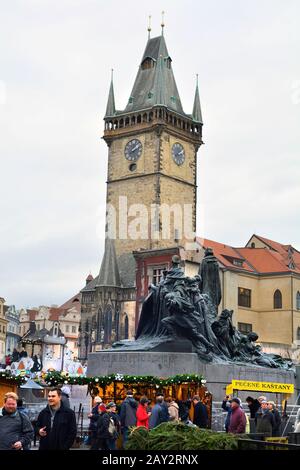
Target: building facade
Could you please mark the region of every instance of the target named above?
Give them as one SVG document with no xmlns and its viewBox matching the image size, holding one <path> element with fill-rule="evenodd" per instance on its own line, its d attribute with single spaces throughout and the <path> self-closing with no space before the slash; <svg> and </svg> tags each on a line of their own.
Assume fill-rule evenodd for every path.
<svg viewBox="0 0 300 470">
<path fill-rule="evenodd" d="M 1 364 L 5 364 L 6 344 L 7 326 L 8 322 L 6 318 L 5 317 L 4 309 L 5 299 L 1 297 L 0 298 L 0 362 Z"/>
<path fill-rule="evenodd" d="M 8 306 L 5 310 L 5 317 L 8 322 L 7 326 L 6 345 L 6 354 L 12 354 L 13 350 L 18 348 L 20 338 L 19 331 L 19 312 L 14 305 Z"/>
</svg>

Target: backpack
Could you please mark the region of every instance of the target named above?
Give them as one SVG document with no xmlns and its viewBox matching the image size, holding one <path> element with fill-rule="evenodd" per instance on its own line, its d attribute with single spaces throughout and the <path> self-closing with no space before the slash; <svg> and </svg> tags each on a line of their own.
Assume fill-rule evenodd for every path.
<svg viewBox="0 0 300 470">
<path fill-rule="evenodd" d="M 114 421 L 112 417 L 110 417 L 110 419 L 108 429 L 109 434 L 113 437 L 115 436 L 116 430 L 116 426 Z"/>
</svg>

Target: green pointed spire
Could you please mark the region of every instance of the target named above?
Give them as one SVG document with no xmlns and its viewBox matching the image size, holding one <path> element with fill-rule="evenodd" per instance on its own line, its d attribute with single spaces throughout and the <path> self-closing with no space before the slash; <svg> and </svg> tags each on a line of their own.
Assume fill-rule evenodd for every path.
<svg viewBox="0 0 300 470">
<path fill-rule="evenodd" d="M 108 100 L 105 115 L 105 117 L 113 117 L 115 114 L 116 109 L 115 108 L 114 88 L 113 85 L 113 68 L 112 70 L 111 81 L 110 86 Z"/>
<path fill-rule="evenodd" d="M 148 39 L 146 47 L 136 78 L 130 97 L 128 104 L 125 109 L 125 112 L 138 111 L 158 105 L 162 105 L 167 107 L 172 110 L 184 115 L 184 113 L 175 80 L 172 68 L 172 61 L 168 52 L 164 36 L 162 35 L 158 37 Z"/>
<path fill-rule="evenodd" d="M 113 240 L 107 237 L 105 243 L 105 248 L 99 275 L 97 281 L 97 286 L 121 286 L 121 282 L 115 248 Z"/>
<path fill-rule="evenodd" d="M 196 88 L 194 101 L 193 112 L 192 114 L 193 120 L 202 124 L 203 124 L 202 115 L 201 109 L 199 92 L 198 81 L 198 73 L 197 75 Z"/>
</svg>

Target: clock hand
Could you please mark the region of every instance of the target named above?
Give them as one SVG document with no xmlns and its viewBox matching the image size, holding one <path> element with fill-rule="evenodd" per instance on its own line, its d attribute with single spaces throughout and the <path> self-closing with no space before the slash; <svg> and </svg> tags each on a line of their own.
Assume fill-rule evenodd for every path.
<svg viewBox="0 0 300 470">
<path fill-rule="evenodd" d="M 183 154 L 183 150 L 182 150 L 176 155 L 182 155 Z"/>
<path fill-rule="evenodd" d="M 136 150 L 137 148 L 138 150 L 139 145 L 137 145 L 130 151 L 132 152 Z"/>
</svg>

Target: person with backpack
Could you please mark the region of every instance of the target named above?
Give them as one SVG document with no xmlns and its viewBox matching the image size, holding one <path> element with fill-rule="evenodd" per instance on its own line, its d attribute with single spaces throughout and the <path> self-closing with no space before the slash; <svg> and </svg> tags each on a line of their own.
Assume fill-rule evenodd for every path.
<svg viewBox="0 0 300 470">
<path fill-rule="evenodd" d="M 106 410 L 101 413 L 98 419 L 97 428 L 97 440 L 90 450 L 114 450 L 116 447 L 116 441 L 118 437 L 118 430 L 119 422 L 118 418 L 116 414 L 116 405 L 114 402 L 110 402 L 106 407 Z"/>
<path fill-rule="evenodd" d="M 4 406 L 1 411 L 0 420 L 0 450 L 29 450 L 34 433 L 33 428 L 28 417 L 17 410 L 17 406 L 18 396 L 12 392 L 7 392 L 4 397 Z"/>
</svg>

